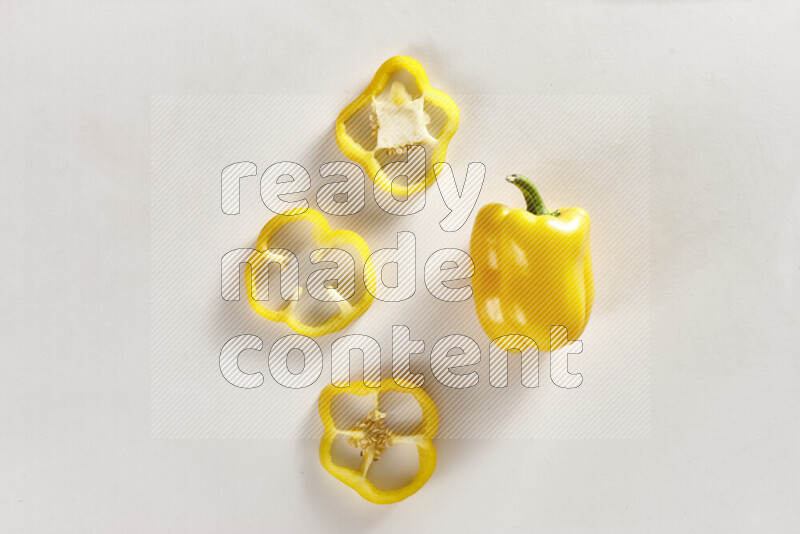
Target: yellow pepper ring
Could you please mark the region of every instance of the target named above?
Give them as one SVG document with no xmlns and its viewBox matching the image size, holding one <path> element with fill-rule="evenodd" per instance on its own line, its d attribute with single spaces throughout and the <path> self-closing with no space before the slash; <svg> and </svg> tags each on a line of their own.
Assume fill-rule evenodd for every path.
<svg viewBox="0 0 800 534">
<path fill-rule="evenodd" d="M 294 313 L 298 301 L 290 301 L 288 305 L 280 309 L 270 309 L 252 297 L 252 267 L 246 268 L 245 275 L 248 299 L 252 308 L 260 315 L 269 320 L 285 323 L 299 334 L 314 337 L 323 335 L 340 330 L 361 315 L 371 306 L 375 289 L 375 276 L 373 263 L 369 261 L 370 251 L 365 241 L 356 233 L 345 230 L 332 230 L 324 216 L 313 209 L 300 208 L 288 211 L 269 220 L 262 229 L 257 240 L 257 250 L 264 252 L 270 248 L 270 241 L 277 231 L 288 224 L 304 220 L 312 223 L 314 242 L 329 248 L 340 248 L 345 245 L 350 245 L 356 249 L 364 266 L 364 278 L 366 289 L 357 302 L 353 303 L 346 301 L 337 302 L 340 308 L 339 313 L 320 325 L 309 325 L 302 322 Z M 267 254 L 265 260 L 282 263 L 287 259 L 277 254 Z M 257 261 L 254 254 L 249 261 L 254 266 Z"/>
<path fill-rule="evenodd" d="M 332 475 L 356 491 L 368 501 L 379 504 L 389 504 L 405 499 L 420 489 L 432 475 L 436 465 L 436 452 L 432 442 L 438 428 L 438 412 L 432 400 L 421 388 L 390 379 L 381 382 L 378 388 L 367 387 L 362 381 L 343 387 L 328 385 L 319 396 L 319 411 L 324 429 L 319 451 L 321 464 Z M 395 443 L 411 443 L 417 446 L 419 461 L 419 470 L 410 483 L 400 488 L 392 490 L 379 490 L 367 478 L 369 468 L 385 449 Z M 379 394 L 391 391 L 412 394 L 422 408 L 422 421 L 414 434 L 397 434 L 383 425 L 384 414 L 380 411 Z M 339 394 L 352 394 L 358 396 L 372 395 L 375 407 L 360 424 L 350 429 L 340 429 L 336 427 L 331 411 L 332 399 Z M 363 460 L 358 470 L 335 464 L 332 457 L 332 444 L 339 435 L 347 436 L 350 445 L 361 448 Z"/>
<path fill-rule="evenodd" d="M 419 182 L 407 190 L 396 185 L 394 190 L 403 189 L 398 192 L 401 196 L 415 193 L 430 186 L 435 180 L 434 164 L 445 161 L 448 144 L 457 129 L 459 121 L 459 111 L 454 101 L 445 93 L 431 87 L 422 65 L 414 59 L 406 56 L 395 56 L 383 63 L 376 73 L 373 79 L 362 94 L 342 110 L 337 119 L 335 134 L 338 146 L 348 158 L 362 165 L 370 178 L 384 191 L 392 194 L 392 183 L 383 170 L 376 156 L 376 150 L 368 150 L 352 138 L 348 132 L 346 123 L 359 111 L 372 103 L 373 98 L 381 94 L 394 74 L 402 69 L 409 72 L 414 81 L 416 87 L 424 99 L 425 104 L 430 104 L 442 110 L 447 119 L 435 142 L 433 152 L 429 155 L 425 182 Z"/>
</svg>

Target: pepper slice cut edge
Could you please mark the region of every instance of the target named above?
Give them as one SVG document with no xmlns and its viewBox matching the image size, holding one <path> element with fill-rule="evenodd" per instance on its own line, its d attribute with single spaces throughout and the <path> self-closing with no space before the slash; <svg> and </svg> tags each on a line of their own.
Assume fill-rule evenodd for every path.
<svg viewBox="0 0 800 534">
<path fill-rule="evenodd" d="M 438 412 L 432 400 L 421 388 L 392 379 L 382 380 L 378 387 L 368 387 L 362 381 L 345 386 L 331 384 L 325 387 L 319 396 L 319 412 L 324 431 L 319 450 L 321 464 L 330 474 L 359 493 L 364 499 L 377 504 L 390 504 L 405 499 L 419 490 L 430 478 L 436 467 L 436 452 L 432 442 L 438 428 Z M 411 443 L 416 445 L 419 459 L 419 470 L 410 483 L 400 488 L 389 490 L 380 490 L 366 477 L 371 465 L 382 452 L 394 443 Z M 422 421 L 414 434 L 397 434 L 383 425 L 384 414 L 380 411 L 379 395 L 390 391 L 412 394 L 422 409 Z M 340 394 L 350 394 L 358 396 L 373 396 L 373 410 L 355 428 L 341 429 L 336 426 L 331 410 L 333 399 Z M 360 448 L 364 458 L 358 470 L 335 464 L 332 457 L 333 442 L 340 435 L 348 437 L 349 445 Z"/>
<path fill-rule="evenodd" d="M 248 300 L 252 308 L 260 315 L 268 320 L 285 323 L 299 334 L 314 337 L 325 335 L 342 329 L 365 312 L 372 304 L 376 284 L 373 262 L 369 260 L 370 252 L 366 243 L 360 235 L 348 230 L 332 230 L 322 214 L 310 208 L 301 208 L 288 211 L 269 220 L 259 232 L 256 249 L 261 253 L 270 249 L 270 239 L 284 226 L 301 221 L 308 221 L 313 227 L 312 235 L 315 242 L 330 248 L 346 245 L 354 247 L 360 256 L 364 269 L 365 290 L 359 299 L 353 303 L 346 300 L 338 301 L 339 312 L 320 325 L 310 325 L 302 322 L 295 312 L 297 300 L 289 301 L 288 305 L 280 309 L 269 308 L 253 298 L 252 268 L 246 268 L 245 273 Z M 273 261 L 282 264 L 287 258 L 275 253 L 269 253 L 264 257 L 268 261 Z M 251 264 L 256 261 L 255 254 L 248 260 Z M 327 288 L 328 292 L 336 294 L 336 289 Z M 302 291 L 298 288 L 298 296 Z"/>
<path fill-rule="evenodd" d="M 425 70 L 417 60 L 406 56 L 396 56 L 389 59 L 382 64 L 363 93 L 341 111 L 336 121 L 335 136 L 340 150 L 350 159 L 362 165 L 371 180 L 383 190 L 391 194 L 395 191 L 400 196 L 413 194 L 430 186 L 436 179 L 435 164 L 445 161 L 448 144 L 458 128 L 459 118 L 459 111 L 454 101 L 445 93 L 431 87 Z M 377 149 L 369 150 L 354 139 L 348 132 L 347 124 L 350 119 L 366 106 L 373 105 L 374 100 L 384 91 L 395 73 L 406 70 L 411 76 L 417 89 L 426 104 L 430 104 L 443 112 L 446 119 L 440 133 L 433 140 L 433 149 L 426 166 L 425 180 L 410 188 L 401 187 L 388 178 L 376 156 Z"/>
</svg>

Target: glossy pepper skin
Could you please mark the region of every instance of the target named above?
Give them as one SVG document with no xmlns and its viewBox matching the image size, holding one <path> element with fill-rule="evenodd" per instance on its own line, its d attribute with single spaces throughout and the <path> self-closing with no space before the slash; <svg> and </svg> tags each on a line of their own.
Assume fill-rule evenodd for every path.
<svg viewBox="0 0 800 534">
<path fill-rule="evenodd" d="M 574 207 L 548 212 L 535 187 L 524 177 L 513 175 L 506 179 L 521 189 L 528 209 L 515 209 L 499 204 L 490 204 L 483 207 L 477 215 L 471 238 L 471 255 L 475 264 L 473 283 L 474 300 L 481 325 L 491 340 L 511 335 L 522 335 L 534 340 L 539 351 L 552 351 L 566 344 L 567 339 L 554 339 L 551 346 L 550 325 L 560 325 L 566 327 L 568 340 L 576 340 L 583 333 L 590 315 L 594 298 L 594 287 L 590 248 L 590 217 L 582 208 Z M 512 348 L 511 340 L 507 338 L 497 343 L 504 349 Z"/>
<path fill-rule="evenodd" d="M 345 301 L 338 302 L 339 313 L 319 325 L 309 325 L 302 322 L 295 313 L 296 299 L 281 309 L 270 308 L 253 298 L 253 279 L 252 268 L 246 269 L 245 276 L 248 299 L 251 306 L 257 313 L 266 319 L 285 323 L 299 334 L 311 337 L 320 336 L 340 330 L 361 315 L 372 305 L 375 288 L 375 278 L 373 262 L 369 260 L 370 252 L 366 242 L 356 233 L 345 230 L 332 230 L 324 216 L 315 210 L 302 208 L 288 211 L 269 220 L 262 229 L 257 239 L 257 251 L 267 251 L 270 247 L 271 239 L 282 227 L 302 221 L 309 221 L 313 229 L 313 237 L 316 243 L 326 248 L 342 248 L 348 244 L 356 249 L 364 266 L 364 280 L 367 288 L 356 302 Z M 267 259 L 281 263 L 286 259 L 276 254 L 270 254 Z M 254 268 L 258 266 L 259 260 L 253 256 L 249 262 Z M 302 291 L 298 290 L 298 299 Z"/>
<path fill-rule="evenodd" d="M 373 103 L 375 98 L 386 90 L 393 76 L 400 71 L 406 71 L 410 74 L 417 91 L 424 100 L 425 105 L 433 106 L 444 114 L 445 121 L 441 130 L 431 143 L 426 154 L 426 176 L 424 182 L 419 182 L 420 186 L 406 190 L 396 184 L 394 188 L 397 195 L 412 194 L 428 187 L 436 180 L 433 163 L 445 161 L 447 148 L 450 140 L 456 132 L 459 121 L 459 111 L 454 101 L 445 93 L 430 86 L 425 70 L 417 60 L 406 56 L 396 56 L 389 59 L 382 64 L 363 93 L 341 111 L 335 123 L 335 135 L 338 146 L 345 156 L 361 165 L 370 179 L 383 190 L 392 193 L 392 184 L 382 170 L 375 148 L 368 143 L 361 143 L 356 140 L 356 131 L 360 126 L 350 124 L 350 120 L 361 110 Z"/>
<path fill-rule="evenodd" d="M 432 442 L 438 428 L 438 412 L 432 400 L 421 388 L 391 379 L 386 379 L 377 388 L 367 387 L 362 381 L 345 386 L 331 384 L 325 387 L 319 397 L 319 412 L 324 431 L 319 450 L 321 464 L 329 473 L 361 495 L 364 499 L 377 504 L 390 504 L 404 499 L 415 493 L 428 481 L 436 468 L 436 452 Z M 396 443 L 412 443 L 418 448 L 419 470 L 410 483 L 400 488 L 389 490 L 378 489 L 367 477 L 368 470 L 386 448 Z M 412 394 L 422 409 L 422 419 L 415 433 L 409 434 L 397 434 L 384 425 L 385 414 L 381 410 L 379 394 L 391 391 Z M 374 409 L 355 427 L 348 429 L 337 429 L 331 410 L 334 397 L 348 393 L 357 396 L 372 396 Z M 360 468 L 356 470 L 333 463 L 332 446 L 337 436 L 346 436 L 350 445 L 360 449 L 363 459 Z"/>
</svg>

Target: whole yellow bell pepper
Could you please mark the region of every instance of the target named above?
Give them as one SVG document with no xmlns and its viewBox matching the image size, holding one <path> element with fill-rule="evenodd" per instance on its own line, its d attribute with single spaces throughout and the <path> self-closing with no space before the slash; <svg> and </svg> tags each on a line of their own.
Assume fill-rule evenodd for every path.
<svg viewBox="0 0 800 534">
<path fill-rule="evenodd" d="M 401 197 L 407 194 L 413 194 L 431 185 L 435 180 L 434 163 L 445 161 L 448 144 L 457 129 L 459 121 L 459 111 L 454 101 L 445 93 L 431 87 L 425 71 L 420 63 L 411 57 L 395 56 L 383 63 L 363 93 L 341 111 L 335 123 L 335 136 L 339 147 L 348 158 L 362 165 L 370 179 L 386 192 L 392 193 L 392 181 L 386 175 L 379 160 L 382 151 L 391 154 L 401 153 L 408 145 L 420 145 L 428 149 L 425 180 L 407 189 L 395 184 L 395 192 Z M 432 118 L 426 111 L 427 105 L 443 114 L 443 124 L 434 137 L 427 129 Z M 396 80 L 389 86 L 395 74 L 403 70 L 409 73 L 418 96 L 414 98 L 400 81 Z M 364 109 L 369 111 L 368 120 L 357 121 L 356 116 Z"/>
<path fill-rule="evenodd" d="M 319 397 L 319 412 L 324 431 L 319 450 L 321 464 L 332 475 L 356 491 L 366 500 L 379 504 L 389 504 L 405 499 L 420 489 L 432 475 L 436 466 L 436 452 L 432 442 L 438 428 L 438 412 L 432 400 L 421 388 L 391 379 L 386 379 L 376 388 L 368 387 L 362 382 L 357 382 L 345 387 L 330 384 L 324 388 Z M 389 490 L 378 489 L 367 477 L 370 467 L 386 449 L 396 443 L 412 443 L 418 448 L 419 470 L 410 483 L 397 489 Z M 414 434 L 398 434 L 385 426 L 385 413 L 380 410 L 379 394 L 390 391 L 412 394 L 422 409 L 422 421 Z M 373 410 L 352 429 L 337 429 L 331 410 L 333 399 L 341 394 L 350 394 L 358 396 L 373 396 Z M 334 463 L 332 456 L 333 441 L 340 435 L 347 436 L 349 445 L 360 449 L 363 459 L 360 468 L 356 470 Z"/>
<path fill-rule="evenodd" d="M 479 320 L 486 334 L 493 340 L 506 336 L 521 335 L 533 340 L 541 352 L 554 350 L 569 342 L 564 336 L 550 341 L 551 326 L 566 326 L 568 338 L 574 340 L 582 334 L 590 316 L 594 297 L 594 287 L 589 240 L 590 234 L 590 219 L 586 211 L 577 207 L 548 211 L 537 190 L 529 180 L 522 176 L 512 175 L 506 179 L 521 189 L 528 209 L 514 209 L 498 204 L 485 205 L 477 215 L 471 238 L 471 253 L 475 266 L 473 282 L 474 299 Z M 512 337 L 497 341 L 503 349 L 528 347 L 512 346 Z"/>
<path fill-rule="evenodd" d="M 311 325 L 302 322 L 295 312 L 298 300 L 293 300 L 281 309 L 269 308 L 260 301 L 253 298 L 253 269 L 264 268 L 262 262 L 275 262 L 282 265 L 288 259 L 284 256 L 270 251 L 268 254 L 254 254 L 248 262 L 252 267 L 246 269 L 245 276 L 248 299 L 251 306 L 259 315 L 272 321 L 284 322 L 299 334 L 311 337 L 320 336 L 340 330 L 364 313 L 372 305 L 375 288 L 375 275 L 372 261 L 368 261 L 370 254 L 369 248 L 361 236 L 351 231 L 343 230 L 332 230 L 323 215 L 312 209 L 301 208 L 288 211 L 269 220 L 262 229 L 257 239 L 257 250 L 261 252 L 268 251 L 272 237 L 285 226 L 300 221 L 307 221 L 312 224 L 314 241 L 326 248 L 339 248 L 349 245 L 356 249 L 364 266 L 364 280 L 367 288 L 357 301 L 338 300 L 339 312 L 321 324 Z M 328 293 L 335 293 L 335 289 L 328 289 Z M 299 299 L 301 291 L 298 287 L 297 296 Z"/>
</svg>

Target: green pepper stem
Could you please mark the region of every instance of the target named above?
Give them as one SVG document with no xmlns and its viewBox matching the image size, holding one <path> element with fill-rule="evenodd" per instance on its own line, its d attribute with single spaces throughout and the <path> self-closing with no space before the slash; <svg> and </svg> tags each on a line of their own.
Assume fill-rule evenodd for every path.
<svg viewBox="0 0 800 534">
<path fill-rule="evenodd" d="M 549 212 L 546 207 L 542 198 L 537 189 L 529 179 L 520 175 L 512 174 L 506 178 L 506 181 L 513 184 L 519 188 L 525 199 L 527 207 L 527 211 L 535 215 L 549 215 L 556 216 L 560 215 L 559 209 L 554 212 Z"/>
</svg>

